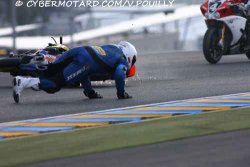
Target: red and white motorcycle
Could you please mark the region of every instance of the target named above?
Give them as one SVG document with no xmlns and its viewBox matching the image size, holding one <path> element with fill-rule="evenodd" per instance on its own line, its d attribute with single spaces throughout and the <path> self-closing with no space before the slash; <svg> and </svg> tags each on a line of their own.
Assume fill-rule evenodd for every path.
<svg viewBox="0 0 250 167">
<path fill-rule="evenodd" d="M 223 55 L 242 54 L 244 53 L 250 60 L 250 52 L 243 49 L 247 44 L 246 33 L 244 32 L 246 23 L 246 13 L 239 10 L 237 10 L 237 6 L 240 0 L 236 1 L 228 0 L 206 0 L 201 6 L 201 10 L 202 14 L 206 17 L 206 24 L 208 28 L 205 34 L 203 41 L 203 50 L 204 56 L 209 63 L 214 64 L 219 62 Z"/>
</svg>

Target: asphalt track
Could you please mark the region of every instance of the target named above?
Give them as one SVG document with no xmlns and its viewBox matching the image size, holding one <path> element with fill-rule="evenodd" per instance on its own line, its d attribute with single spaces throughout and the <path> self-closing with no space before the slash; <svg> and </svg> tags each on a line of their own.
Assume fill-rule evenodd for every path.
<svg viewBox="0 0 250 167">
<path fill-rule="evenodd" d="M 250 62 L 244 55 L 240 55 L 224 57 L 220 63 L 216 65 L 209 65 L 204 59 L 201 52 L 179 52 L 177 53 L 164 53 L 141 55 L 138 61 L 138 75 L 134 80 L 130 80 L 127 84 L 127 92 L 134 96 L 134 99 L 124 100 L 117 100 L 113 84 L 96 84 L 95 89 L 104 96 L 104 99 L 98 100 L 89 100 L 83 96 L 81 89 L 65 89 L 54 95 L 49 95 L 43 92 L 34 92 L 30 90 L 26 91 L 22 94 L 21 104 L 17 105 L 13 103 L 11 85 L 11 79 L 8 75 L 0 74 L 0 122 L 12 121 L 76 113 L 92 111 L 152 103 L 219 95 L 238 93 L 249 92 L 250 88 L 250 81 L 249 77 L 250 69 Z M 181 141 L 174 142 L 137 148 L 118 152 L 111 152 L 110 155 L 117 154 L 116 158 L 112 157 L 111 166 L 125 166 L 130 163 L 119 163 L 124 162 L 133 162 L 135 163 L 127 166 L 203 166 L 249 166 L 249 135 L 250 131 L 245 131 L 229 134 L 221 134 L 218 138 L 208 137 L 204 137 L 204 141 L 199 139 L 193 139 Z M 110 156 L 108 152 L 103 154 L 77 158 L 67 159 L 62 162 L 71 166 L 83 165 L 87 167 L 89 160 L 95 160 L 98 166 L 105 166 L 104 158 Z M 60 160 L 45 162 L 45 166 L 62 166 Z M 178 164 L 175 162 L 183 160 L 183 163 Z M 173 156 L 170 156 L 169 150 L 172 150 Z M 96 158 L 100 158 L 101 163 L 97 162 Z M 139 160 L 144 159 L 145 163 Z M 177 154 L 182 152 L 184 154 Z M 89 166 L 95 166 L 90 164 Z"/>
<path fill-rule="evenodd" d="M 21 98 L 21 103 L 18 105 L 14 104 L 12 97 L 11 80 L 10 75 L 0 74 L 0 122 L 12 121 L 60 115 L 92 111 L 137 105 L 178 100 L 208 96 L 247 92 L 250 90 L 250 81 L 249 77 L 250 71 L 250 62 L 244 55 L 240 55 L 224 57 L 220 63 L 216 65 L 209 65 L 204 59 L 201 52 L 181 52 L 177 53 L 165 53 L 141 55 L 138 60 L 138 76 L 127 83 L 127 92 L 133 95 L 134 99 L 124 100 L 117 100 L 116 96 L 116 92 L 113 84 L 106 83 L 102 85 L 98 84 L 94 88 L 105 97 L 104 99 L 96 100 L 90 100 L 83 96 L 82 89 L 65 89 L 57 93 L 52 95 L 41 92 L 35 92 L 31 90 L 24 91 Z"/>
</svg>

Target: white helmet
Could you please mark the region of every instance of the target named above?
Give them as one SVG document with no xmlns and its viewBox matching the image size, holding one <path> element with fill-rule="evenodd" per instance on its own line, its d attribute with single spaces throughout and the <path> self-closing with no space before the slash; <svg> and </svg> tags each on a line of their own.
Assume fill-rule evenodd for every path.
<svg viewBox="0 0 250 167">
<path fill-rule="evenodd" d="M 123 53 L 126 58 L 129 65 L 128 69 L 129 68 L 130 69 L 132 65 L 134 65 L 136 61 L 137 57 L 137 52 L 134 46 L 130 43 L 125 41 L 120 41 L 118 45 L 120 49 L 121 49 Z"/>
</svg>

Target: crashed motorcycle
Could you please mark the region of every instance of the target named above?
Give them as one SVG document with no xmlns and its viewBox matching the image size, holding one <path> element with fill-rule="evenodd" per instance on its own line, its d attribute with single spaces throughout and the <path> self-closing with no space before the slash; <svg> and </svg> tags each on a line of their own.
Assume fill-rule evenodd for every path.
<svg viewBox="0 0 250 167">
<path fill-rule="evenodd" d="M 60 38 L 60 44 L 57 44 L 56 39 L 52 38 L 55 42 L 54 44 L 50 43 L 48 45 L 46 48 L 40 50 L 27 52 L 27 53 L 15 55 L 11 55 L 2 59 L 0 59 L 0 72 L 9 73 L 13 76 L 27 76 L 36 77 L 52 75 L 46 73 L 46 68 L 49 64 L 53 62 L 59 57 L 63 54 L 63 52 L 67 51 L 69 49 L 64 45 L 62 43 L 62 38 Z M 90 80 L 93 81 L 104 81 L 113 79 L 111 74 L 106 73 L 108 74 L 94 74 L 90 76 Z M 127 77 L 132 77 L 135 75 L 136 71 L 136 67 L 133 65 L 129 71 L 127 73 Z"/>
<path fill-rule="evenodd" d="M 67 46 L 62 44 L 62 38 L 60 38 L 60 44 L 57 44 L 56 40 L 52 37 L 52 38 L 55 42 L 55 44 L 49 43 L 47 47 L 43 49 L 36 50 L 32 50 L 22 54 L 16 54 L 10 53 L 9 56 L 4 58 L 0 59 L 0 72 L 10 73 L 11 75 L 16 76 L 18 75 L 23 76 L 29 76 L 36 77 L 39 75 L 38 72 L 43 70 L 42 68 L 46 65 L 53 62 L 59 57 L 66 51 L 68 50 Z"/>
<path fill-rule="evenodd" d="M 200 8 L 202 13 L 206 19 L 205 21 L 208 28 L 204 36 L 203 43 L 203 51 L 205 59 L 211 64 L 215 64 L 219 62 L 223 55 L 245 54 L 250 60 L 250 51 L 245 50 L 247 43 L 247 35 L 245 31 L 246 20 L 246 14 L 244 11 L 238 10 L 239 3 L 235 3 L 235 1 L 221 0 L 207 0 L 202 4 Z"/>
</svg>

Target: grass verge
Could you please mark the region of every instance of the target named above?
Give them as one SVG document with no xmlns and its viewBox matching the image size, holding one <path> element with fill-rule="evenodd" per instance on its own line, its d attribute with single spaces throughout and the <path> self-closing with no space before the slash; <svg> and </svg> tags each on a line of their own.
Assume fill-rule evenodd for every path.
<svg viewBox="0 0 250 167">
<path fill-rule="evenodd" d="M 197 115 L 176 117 L 165 119 L 160 119 L 132 124 L 122 124 L 96 128 L 82 129 L 61 133 L 46 134 L 42 135 L 20 138 L 0 142 L 0 166 L 12 166 L 28 164 L 52 159 L 69 157 L 93 153 L 136 146 L 141 145 L 150 144 L 198 136 L 224 132 L 250 128 L 250 108 L 243 109 L 238 109 L 227 111 L 207 113 Z"/>
</svg>

